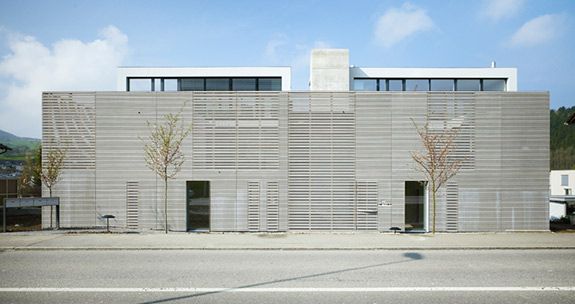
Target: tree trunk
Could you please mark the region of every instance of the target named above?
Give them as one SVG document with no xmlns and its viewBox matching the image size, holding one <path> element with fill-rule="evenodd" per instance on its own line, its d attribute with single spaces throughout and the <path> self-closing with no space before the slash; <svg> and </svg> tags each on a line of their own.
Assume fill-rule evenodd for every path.
<svg viewBox="0 0 575 304">
<path fill-rule="evenodd" d="M 433 228 L 432 233 L 435 234 L 436 230 L 436 191 L 432 191 L 433 210 Z"/>
<path fill-rule="evenodd" d="M 433 210 L 432 229 L 432 233 L 435 234 L 436 230 L 436 188 L 435 181 L 432 181 L 432 190 L 431 188 L 432 196 L 432 204 Z"/>
<path fill-rule="evenodd" d="M 168 182 L 167 175 L 165 175 L 164 180 L 164 199 L 165 217 L 165 232 L 167 235 L 168 231 L 168 206 L 167 199 L 168 193 L 167 195 L 168 187 Z M 166 169 L 165 171 L 167 171 Z"/>
<path fill-rule="evenodd" d="M 50 228 L 53 228 L 53 224 L 52 226 L 53 220 L 53 206 L 50 206 Z M 52 197 L 52 189 L 51 187 L 47 187 L 49 188 L 49 197 Z"/>
</svg>

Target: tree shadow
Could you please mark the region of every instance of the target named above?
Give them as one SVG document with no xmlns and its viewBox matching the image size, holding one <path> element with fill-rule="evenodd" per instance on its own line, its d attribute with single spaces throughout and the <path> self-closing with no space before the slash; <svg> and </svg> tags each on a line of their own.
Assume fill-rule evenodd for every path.
<svg viewBox="0 0 575 304">
<path fill-rule="evenodd" d="M 423 255 L 416 252 L 407 252 L 402 254 L 403 257 L 408 258 L 403 260 L 376 264 L 357 267 L 349 268 L 327 272 L 313 274 L 270 281 L 251 284 L 235 287 L 226 288 L 221 290 L 208 292 L 197 293 L 181 296 L 151 301 L 143 302 L 140 304 L 150 304 L 161 303 L 185 299 L 189 299 L 204 296 L 222 293 L 249 288 L 258 287 L 268 285 L 293 281 L 330 275 L 354 271 L 385 266 L 410 262 L 424 259 Z"/>
</svg>

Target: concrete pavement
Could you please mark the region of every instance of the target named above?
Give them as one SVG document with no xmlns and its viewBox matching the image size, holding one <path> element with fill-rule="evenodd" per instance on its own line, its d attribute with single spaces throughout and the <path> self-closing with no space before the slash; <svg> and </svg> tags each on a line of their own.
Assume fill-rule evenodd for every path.
<svg viewBox="0 0 575 304">
<path fill-rule="evenodd" d="M 533 232 L 494 233 L 418 234 L 386 234 L 374 232 L 336 233 L 193 233 L 171 232 L 167 235 L 161 232 L 122 233 L 81 232 L 59 231 L 38 231 L 0 234 L 0 250 L 155 250 L 162 249 L 217 250 L 386 250 L 471 249 L 575 249 L 575 233 Z"/>
</svg>

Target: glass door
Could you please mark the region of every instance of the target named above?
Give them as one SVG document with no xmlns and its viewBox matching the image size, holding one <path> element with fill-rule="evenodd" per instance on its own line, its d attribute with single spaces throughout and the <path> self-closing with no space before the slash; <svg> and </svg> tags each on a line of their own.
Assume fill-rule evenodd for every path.
<svg viewBox="0 0 575 304">
<path fill-rule="evenodd" d="M 426 182 L 422 181 L 405 181 L 405 232 L 426 232 Z"/>
<path fill-rule="evenodd" d="M 187 192 L 187 231 L 209 231 L 210 227 L 210 181 L 187 181 Z"/>
</svg>

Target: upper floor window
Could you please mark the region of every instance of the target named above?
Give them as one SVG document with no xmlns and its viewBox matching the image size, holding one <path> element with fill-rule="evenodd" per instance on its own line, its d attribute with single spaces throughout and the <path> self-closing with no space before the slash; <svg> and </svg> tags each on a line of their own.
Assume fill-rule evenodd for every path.
<svg viewBox="0 0 575 304">
<path fill-rule="evenodd" d="M 561 186 L 565 186 L 565 187 L 569 186 L 569 175 L 561 175 Z"/>
<path fill-rule="evenodd" d="M 126 87 L 127 91 L 214 91 L 281 91 L 282 83 L 281 77 L 239 77 L 235 78 L 223 77 L 191 77 L 187 78 L 163 77 L 154 78 L 134 77 L 128 77 Z"/>
<path fill-rule="evenodd" d="M 506 79 L 470 79 L 466 78 L 462 79 L 447 79 L 439 78 L 435 79 L 431 78 L 427 79 L 408 78 L 404 79 L 358 78 L 357 78 L 353 82 L 353 90 L 358 91 L 506 91 Z"/>
<path fill-rule="evenodd" d="M 378 79 L 354 79 L 354 90 L 359 91 L 377 91 L 378 89 Z"/>
</svg>

